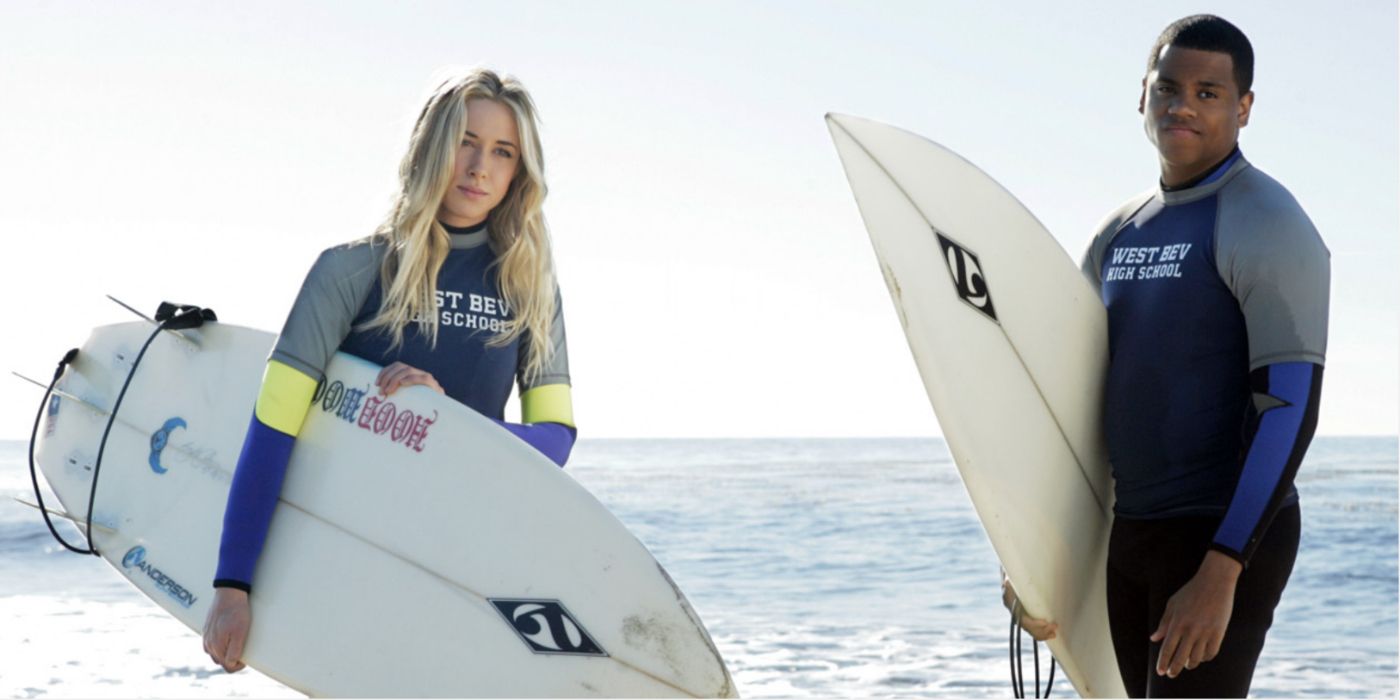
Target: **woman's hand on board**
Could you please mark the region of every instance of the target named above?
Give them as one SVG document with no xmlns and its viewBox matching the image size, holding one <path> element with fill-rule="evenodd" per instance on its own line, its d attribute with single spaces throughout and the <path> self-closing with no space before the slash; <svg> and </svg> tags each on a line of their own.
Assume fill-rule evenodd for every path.
<svg viewBox="0 0 1400 700">
<path fill-rule="evenodd" d="M 1022 629 L 1029 633 L 1038 641 L 1044 641 L 1055 638 L 1058 628 L 1056 623 L 1041 619 L 1031 617 L 1024 612 L 1024 608 L 1020 606 L 1014 589 L 1008 577 L 1003 573 L 1002 589 L 1003 593 L 1003 603 L 1009 611 L 1020 612 L 1020 622 Z"/>
<path fill-rule="evenodd" d="M 203 633 L 204 651 L 208 653 L 213 661 L 230 673 L 236 672 L 245 668 L 242 657 L 251 622 L 251 610 L 247 591 L 224 587 L 216 589 L 214 601 L 206 618 Z"/>
<path fill-rule="evenodd" d="M 401 387 L 416 385 L 426 386 L 440 393 L 445 393 L 444 389 L 430 373 L 401 362 L 395 362 L 381 370 L 376 380 L 376 384 L 381 395 L 387 396 L 392 394 Z"/>
</svg>

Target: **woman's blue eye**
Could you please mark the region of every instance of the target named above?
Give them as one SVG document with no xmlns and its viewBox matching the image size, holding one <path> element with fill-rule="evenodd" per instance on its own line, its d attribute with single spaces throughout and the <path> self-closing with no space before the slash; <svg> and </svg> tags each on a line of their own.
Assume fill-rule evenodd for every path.
<svg viewBox="0 0 1400 700">
<path fill-rule="evenodd" d="M 501 156 L 507 158 L 513 158 L 513 154 L 507 149 L 501 148 L 496 150 L 496 153 Z"/>
</svg>

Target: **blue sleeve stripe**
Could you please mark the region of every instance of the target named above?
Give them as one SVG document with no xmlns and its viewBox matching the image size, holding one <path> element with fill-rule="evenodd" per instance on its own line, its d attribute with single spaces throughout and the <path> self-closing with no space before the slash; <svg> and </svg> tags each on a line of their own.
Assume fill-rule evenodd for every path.
<svg viewBox="0 0 1400 700">
<path fill-rule="evenodd" d="M 1315 429 L 1322 368 L 1310 362 L 1274 363 L 1255 372 L 1264 372 L 1266 387 L 1256 387 L 1256 392 L 1266 394 L 1282 402 L 1276 407 L 1265 409 L 1259 416 L 1257 428 L 1248 449 L 1237 486 L 1226 514 L 1215 536 L 1214 545 L 1247 562 L 1292 481 Z"/>
<path fill-rule="evenodd" d="M 254 569 L 264 546 L 273 513 L 277 504 L 295 438 L 263 424 L 255 415 L 251 420 L 233 478 L 225 511 L 216 577 L 217 585 L 229 585 L 247 590 L 251 587 Z"/>
<path fill-rule="evenodd" d="M 492 418 L 493 421 L 552 460 L 561 468 L 565 466 L 576 439 L 576 430 L 572 427 L 557 423 L 548 422 L 525 425 L 506 422 Z"/>
</svg>

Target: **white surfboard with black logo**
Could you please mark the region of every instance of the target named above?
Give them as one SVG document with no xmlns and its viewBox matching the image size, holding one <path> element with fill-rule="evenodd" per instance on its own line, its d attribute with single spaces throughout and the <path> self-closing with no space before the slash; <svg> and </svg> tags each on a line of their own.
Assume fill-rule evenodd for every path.
<svg viewBox="0 0 1400 700">
<path fill-rule="evenodd" d="M 939 424 L 984 528 L 1029 613 L 1058 622 L 1060 635 L 1049 645 L 1077 690 L 1084 696 L 1124 696 L 1109 635 L 1105 591 L 1105 561 L 1112 502 L 1111 476 L 1101 435 L 1101 398 L 1107 354 L 1106 314 L 1099 299 L 1072 260 L 1028 210 L 989 176 L 951 151 L 907 131 L 855 117 L 828 114 L 827 121 Z M 987 596 L 999 595 L 992 583 Z"/>
<path fill-rule="evenodd" d="M 735 696 L 731 677 L 701 622 L 670 578 L 639 541 L 567 473 L 488 419 L 425 387 L 407 387 L 380 401 L 372 388 L 378 367 L 342 353 L 331 364 L 296 444 L 252 595 L 254 621 L 244 660 L 295 689 L 319 696 Z M 135 375 L 107 442 L 93 508 L 93 543 L 105 559 L 148 596 L 194 630 L 201 630 L 210 601 L 225 502 L 273 335 L 215 322 L 197 330 L 163 334 L 154 341 Z M 37 462 L 67 511 L 85 517 L 99 439 L 118 391 L 152 326 L 141 322 L 96 328 L 58 385 L 39 432 Z"/>
</svg>

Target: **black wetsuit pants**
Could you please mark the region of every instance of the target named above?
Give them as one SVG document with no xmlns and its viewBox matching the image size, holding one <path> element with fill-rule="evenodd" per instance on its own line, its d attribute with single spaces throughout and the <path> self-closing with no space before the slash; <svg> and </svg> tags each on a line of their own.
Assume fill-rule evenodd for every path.
<svg viewBox="0 0 1400 700">
<path fill-rule="evenodd" d="M 1107 591 L 1110 627 L 1120 672 L 1130 697 L 1245 697 L 1276 608 L 1293 567 L 1300 535 L 1300 510 L 1295 504 L 1279 511 L 1238 582 L 1231 619 L 1217 657 L 1193 670 L 1183 670 L 1175 679 L 1157 675 L 1155 669 L 1161 644 L 1148 641 L 1159 624 L 1168 599 L 1196 574 L 1220 522 L 1220 517 L 1194 517 L 1153 520 L 1115 519 L 1111 535 L 1108 560 Z"/>
</svg>

